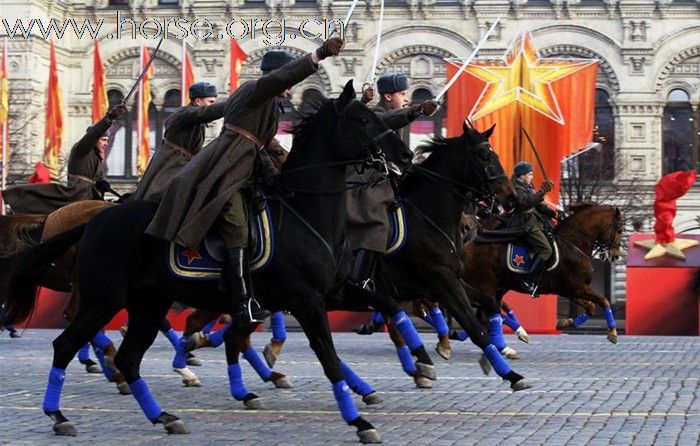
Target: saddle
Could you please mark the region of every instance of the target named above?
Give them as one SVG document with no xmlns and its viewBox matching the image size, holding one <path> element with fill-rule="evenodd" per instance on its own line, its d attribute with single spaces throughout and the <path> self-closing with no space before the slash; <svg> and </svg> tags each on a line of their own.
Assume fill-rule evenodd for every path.
<svg viewBox="0 0 700 446">
<path fill-rule="evenodd" d="M 527 274 L 530 270 L 536 254 L 527 247 L 523 245 L 513 243 L 509 243 L 506 252 L 506 264 L 509 270 L 515 273 L 522 274 Z M 546 271 L 548 272 L 554 270 L 558 265 L 560 260 L 558 244 L 550 234 L 546 235 L 553 249 L 553 253 L 547 264 Z"/>
<path fill-rule="evenodd" d="M 196 251 L 171 242 L 167 253 L 169 269 L 173 276 L 180 278 L 194 280 L 216 280 L 220 279 L 223 263 L 225 246 L 223 240 L 215 229 L 206 234 L 204 241 Z M 249 222 L 250 245 L 252 249 L 249 266 L 251 272 L 259 272 L 265 269 L 270 263 L 274 255 L 275 242 L 271 222 L 269 207 L 266 202 L 254 209 Z"/>
</svg>

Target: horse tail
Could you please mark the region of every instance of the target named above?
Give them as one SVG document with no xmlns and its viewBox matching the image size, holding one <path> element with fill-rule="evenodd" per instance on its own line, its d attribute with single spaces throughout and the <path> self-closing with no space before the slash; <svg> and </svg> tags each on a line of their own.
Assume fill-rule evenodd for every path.
<svg viewBox="0 0 700 446">
<path fill-rule="evenodd" d="M 38 245 L 34 246 L 23 252 L 16 263 L 15 268 L 9 279 L 7 293 L 3 313 L 3 324 L 13 324 L 25 320 L 32 312 L 35 306 L 39 283 L 46 273 L 53 261 L 78 242 L 84 232 L 86 225 L 81 225 L 49 239 Z"/>
<path fill-rule="evenodd" d="M 46 218 L 46 216 L 16 216 L 0 216 L 0 257 L 11 257 L 30 247 L 35 245 L 40 242 Z"/>
</svg>

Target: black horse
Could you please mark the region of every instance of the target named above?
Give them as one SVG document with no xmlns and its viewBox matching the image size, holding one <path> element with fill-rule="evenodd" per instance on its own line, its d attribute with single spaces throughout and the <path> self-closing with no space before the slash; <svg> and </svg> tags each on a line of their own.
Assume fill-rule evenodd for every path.
<svg viewBox="0 0 700 446">
<path fill-rule="evenodd" d="M 262 303 L 271 310 L 289 310 L 301 324 L 333 388 L 343 419 L 356 428 L 362 442 L 382 441 L 373 426 L 360 416 L 352 400 L 342 369 L 350 370 L 337 357 L 328 324 L 326 301 L 345 302 L 367 309 L 369 305 L 400 318 L 398 305 L 387 298 L 346 284 L 351 255 L 345 241 L 345 170 L 347 165 L 361 163 L 368 157 L 375 161 L 385 155 L 402 165 L 408 163 L 411 154 L 397 136 L 370 110 L 356 99 L 352 83 L 348 82 L 339 98 L 325 103 L 320 110 L 297 128 L 293 147 L 280 175 L 279 183 L 285 195 L 269 204 L 277 242 L 271 264 L 254 278 L 255 289 Z M 179 418 L 162 410 L 139 375 L 141 359 L 155 338 L 160 322 L 174 301 L 199 308 L 226 313 L 233 311 L 230 298 L 219 291 L 217 282 L 176 279 L 170 272 L 166 260 L 167 243 L 143 234 L 157 208 L 152 203 L 136 201 L 105 210 L 84 226 L 61 234 L 30 250 L 24 255 L 21 269 L 13 276 L 7 305 L 10 323 L 24 318 L 33 310 L 36 280 L 56 256 L 80 239 L 75 263 L 82 304 L 74 320 L 54 342 L 54 358 L 44 402 L 44 412 L 55 421 L 54 432 L 63 435 L 76 435 L 76 430 L 59 411 L 59 399 L 67 365 L 79 349 L 125 305 L 131 325 L 114 360 L 150 422 L 163 424 L 168 433 L 187 433 L 187 428 Z M 240 379 L 239 355 L 241 339 L 251 333 L 255 326 L 238 326 L 226 331 L 226 351 L 232 394 Z M 413 353 L 430 368 L 430 359 L 422 346 Z M 416 334 L 409 320 L 401 334 L 410 338 Z"/>
<path fill-rule="evenodd" d="M 416 166 L 399 188 L 400 199 L 404 205 L 410 236 L 402 249 L 383 259 L 391 283 L 386 289 L 395 289 L 398 300 L 427 299 L 440 302 L 468 334 L 473 343 L 483 350 L 480 366 L 486 371 L 489 362 L 502 379 L 509 381 L 513 391 L 532 387 L 522 376 L 514 372 L 490 341 L 472 307 L 460 278 L 462 274 L 461 254 L 463 247 L 461 220 L 466 205 L 474 200 L 493 208 L 497 198 L 502 205 L 508 206 L 514 190 L 489 142 L 495 125 L 483 133 L 464 125 L 462 136 L 453 138 L 438 138 L 418 150 L 431 155 L 422 163 Z M 403 342 L 390 325 L 392 338 L 399 348 Z"/>
</svg>

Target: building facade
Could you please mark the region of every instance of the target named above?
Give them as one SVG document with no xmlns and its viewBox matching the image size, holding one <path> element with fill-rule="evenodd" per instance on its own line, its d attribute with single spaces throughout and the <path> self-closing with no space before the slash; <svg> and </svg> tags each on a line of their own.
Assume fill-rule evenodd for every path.
<svg viewBox="0 0 700 446">
<path fill-rule="evenodd" d="M 503 17 L 480 54 L 500 57 L 518 32 L 529 30 L 542 57 L 593 57 L 600 61 L 597 90 L 595 139 L 604 147 L 596 160 L 605 172 L 601 189 L 625 202 L 632 211 L 627 221 L 629 230 L 649 230 L 652 219 L 653 186 L 663 173 L 699 167 L 700 110 L 700 0 L 386 0 L 377 73 L 400 70 L 411 78 L 410 94 L 415 101 L 433 96 L 446 84 L 444 58 L 466 57 L 498 16 Z M 10 34 L 17 20 L 41 19 L 44 26 L 54 17 L 60 24 L 73 19 L 78 28 L 87 20 L 94 24 L 104 19 L 97 38 L 105 65 L 110 102 L 117 103 L 126 95 L 138 75 L 139 46 L 144 40 L 151 49 L 156 45 L 156 23 L 175 25 L 177 21 L 191 33 L 186 39 L 197 79 L 215 83 L 224 98 L 229 80 L 229 32 L 249 56 L 242 68 L 241 81 L 257 77 L 260 57 L 270 48 L 281 48 L 298 55 L 314 50 L 324 39 L 330 27 L 347 13 L 352 1 L 301 0 L 0 0 L 3 22 L 0 35 Z M 49 43 L 36 23 L 30 35 L 8 39 L 10 107 L 11 180 L 26 179 L 43 154 L 44 106 L 48 75 Z M 288 108 L 298 108 L 305 96 L 316 92 L 328 97 L 339 93 L 348 79 L 354 79 L 356 90 L 365 82 L 373 60 L 379 13 L 379 0 L 360 1 L 346 30 L 347 44 L 341 56 L 323 62 L 319 72 L 299 85 Z M 64 155 L 90 122 L 93 40 L 87 31 L 80 39 L 70 27 L 60 39 L 54 34 L 65 113 Z M 163 43 L 156 59 L 149 116 L 153 150 L 161 137 L 163 120 L 180 104 L 181 28 L 170 27 L 171 34 Z M 135 161 L 135 110 L 118 125 L 107 160 L 110 181 L 124 191 L 131 189 L 137 180 Z M 623 301 L 625 288 L 624 262 L 601 271 L 600 281 L 614 300 Z M 696 186 L 679 203 L 678 230 L 695 226 L 695 218 L 700 212 L 700 189 Z M 444 111 L 411 126 L 410 144 L 414 147 L 425 134 L 443 132 Z M 220 123 L 209 128 L 209 138 L 218 134 Z M 118 20 L 131 20 L 123 23 L 117 38 Z M 289 146 L 289 135 L 280 137 Z M 131 38 L 135 26 L 138 37 Z"/>
</svg>

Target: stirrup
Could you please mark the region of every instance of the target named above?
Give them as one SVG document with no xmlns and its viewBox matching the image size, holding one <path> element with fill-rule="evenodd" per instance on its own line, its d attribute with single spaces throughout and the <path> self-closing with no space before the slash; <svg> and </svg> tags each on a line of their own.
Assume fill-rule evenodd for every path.
<svg viewBox="0 0 700 446">
<path fill-rule="evenodd" d="M 268 310 L 264 309 L 254 297 L 250 297 L 245 305 L 245 308 L 249 322 L 250 324 L 257 323 L 263 323 L 264 319 L 270 316 L 271 314 Z M 255 304 L 257 310 L 255 317 L 253 314 L 253 304 Z"/>
<path fill-rule="evenodd" d="M 365 289 L 374 292 L 375 290 L 375 286 L 374 282 L 372 278 L 368 278 L 363 281 L 356 283 L 356 285 L 363 289 Z"/>
</svg>

